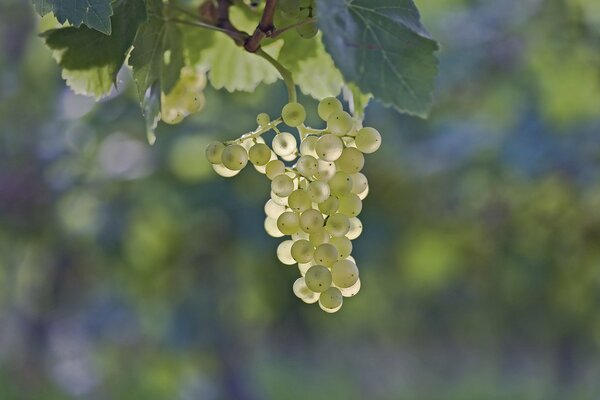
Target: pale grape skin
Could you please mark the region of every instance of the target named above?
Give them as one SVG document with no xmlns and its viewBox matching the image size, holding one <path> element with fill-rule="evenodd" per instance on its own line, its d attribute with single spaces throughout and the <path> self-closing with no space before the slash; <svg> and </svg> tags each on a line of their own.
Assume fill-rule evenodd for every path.
<svg viewBox="0 0 600 400">
<path fill-rule="evenodd" d="M 320 296 L 320 294 L 312 291 L 307 287 L 305 281 L 304 277 L 299 277 L 294 283 L 292 288 L 295 295 L 303 301 L 308 304 L 312 304 L 317 302 Z"/>
<path fill-rule="evenodd" d="M 353 185 L 352 177 L 348 174 L 340 171 L 341 172 L 336 172 L 336 174 L 330 179 L 328 183 L 330 187 L 331 193 L 337 196 L 345 195 L 343 194 L 350 193 Z"/>
<path fill-rule="evenodd" d="M 338 260 L 339 256 L 338 250 L 333 244 L 329 243 L 323 243 L 316 247 L 314 253 L 314 260 L 318 263 L 325 266 L 330 267 Z"/>
<path fill-rule="evenodd" d="M 318 204 L 318 207 L 321 212 L 326 215 L 331 215 L 336 213 L 339 207 L 339 202 L 338 198 L 334 196 L 330 196 L 329 198 L 322 202 Z"/>
<path fill-rule="evenodd" d="M 287 206 L 288 204 L 288 197 L 283 197 L 279 196 L 272 191 L 271 191 L 270 195 L 271 199 L 272 200 L 277 204 L 284 206 Z"/>
<path fill-rule="evenodd" d="M 336 237 L 330 237 L 329 243 L 335 246 L 338 251 L 338 259 L 345 259 L 350 256 L 353 248 L 352 241 L 345 236 L 338 236 Z"/>
<path fill-rule="evenodd" d="M 343 109 L 342 103 L 338 99 L 334 97 L 328 97 L 321 100 L 318 105 L 317 111 L 319 116 L 323 121 L 327 122 L 327 120 L 332 113 L 342 111 Z"/>
<path fill-rule="evenodd" d="M 264 207 L 265 214 L 269 217 L 275 219 L 279 217 L 282 213 L 286 211 L 286 207 L 283 205 L 277 204 L 273 199 L 269 199 L 266 203 Z"/>
<path fill-rule="evenodd" d="M 347 259 L 343 259 L 336 262 L 333 266 L 331 270 L 333 282 L 337 287 L 346 288 L 353 286 L 359 278 L 359 272 L 358 268 L 355 263 Z"/>
<path fill-rule="evenodd" d="M 222 162 L 225 167 L 231 170 L 239 170 L 243 169 L 246 165 L 248 161 L 248 154 L 246 150 L 243 146 L 237 144 L 233 144 L 228 146 L 223 150 L 222 155 Z"/>
<path fill-rule="evenodd" d="M 318 169 L 318 163 L 317 159 L 312 156 L 308 155 L 302 155 L 298 160 L 296 164 L 296 168 L 298 172 L 302 175 L 306 177 L 311 177 L 317 173 Z"/>
<path fill-rule="evenodd" d="M 233 170 L 229 169 L 222 164 L 212 164 L 212 167 L 215 172 L 219 175 L 223 177 L 232 177 L 236 175 L 241 171 L 239 170 Z"/>
<path fill-rule="evenodd" d="M 288 198 L 288 204 L 291 209 L 296 212 L 302 212 L 310 208 L 312 204 L 309 193 L 301 189 L 297 189 L 290 194 Z"/>
<path fill-rule="evenodd" d="M 343 136 L 348 134 L 352 130 L 354 126 L 354 122 L 351 115 L 344 111 L 338 111 L 330 114 L 327 120 L 327 130 L 333 134 L 337 136 Z"/>
<path fill-rule="evenodd" d="M 264 228 L 267 233 L 271 236 L 275 238 L 283 237 L 284 235 L 279 229 L 277 226 L 277 220 L 269 217 L 266 217 L 264 223 Z"/>
<path fill-rule="evenodd" d="M 315 265 L 308 269 L 304 277 L 307 287 L 311 290 L 315 292 L 323 292 L 330 288 L 332 281 L 332 275 L 330 270 L 326 266 L 320 265 Z"/>
<path fill-rule="evenodd" d="M 208 161 L 212 164 L 221 164 L 221 159 L 222 153 L 226 146 L 221 142 L 215 141 L 209 144 L 206 149 L 205 154 Z"/>
<path fill-rule="evenodd" d="M 362 223 L 357 217 L 352 217 L 354 218 L 349 218 L 350 226 L 350 228 L 346 236 L 348 239 L 353 240 L 359 237 L 362 232 L 363 228 Z"/>
<path fill-rule="evenodd" d="M 349 174 L 354 174 L 359 172 L 362 170 L 365 161 L 363 153 L 359 150 L 355 148 L 351 147 L 346 147 L 343 151 L 340 157 L 336 161 L 336 167 L 338 171 L 345 172 Z"/>
<path fill-rule="evenodd" d="M 274 152 L 279 156 L 283 157 L 291 155 L 296 151 L 297 143 L 296 139 L 291 133 L 285 132 L 281 132 L 274 137 L 272 143 L 272 147 Z"/>
<path fill-rule="evenodd" d="M 376 152 L 379 148 L 381 144 L 381 134 L 375 129 L 370 127 L 366 127 L 361 129 L 357 132 L 355 140 L 356 146 L 361 152 L 366 153 L 372 153 Z"/>
<path fill-rule="evenodd" d="M 278 258 L 280 262 L 286 265 L 295 265 L 296 261 L 291 254 L 291 250 L 294 243 L 292 240 L 285 240 L 278 245 L 276 253 Z"/>
<path fill-rule="evenodd" d="M 294 189 L 294 183 L 288 175 L 284 174 L 280 174 L 274 178 L 271 182 L 271 190 L 277 195 L 281 197 L 286 197 L 290 195 Z"/>
<path fill-rule="evenodd" d="M 258 125 L 262 127 L 268 125 L 270 122 L 271 121 L 269 115 L 266 113 L 261 113 L 257 115 L 256 121 Z"/>
<path fill-rule="evenodd" d="M 290 211 L 286 211 L 279 216 L 277 220 L 277 227 L 283 234 L 287 235 L 291 235 L 297 231 L 298 231 L 300 222 L 297 214 Z"/>
<path fill-rule="evenodd" d="M 321 213 L 313 209 L 308 209 L 301 214 L 299 223 L 301 229 L 305 232 L 309 233 L 309 234 L 322 228 L 324 223 L 324 219 Z"/>
<path fill-rule="evenodd" d="M 322 244 L 327 243 L 330 241 L 330 236 L 326 229 L 322 228 L 322 229 L 317 230 L 309 235 L 309 241 L 316 247 L 317 247 Z"/>
<path fill-rule="evenodd" d="M 361 282 L 360 278 L 359 278 L 354 285 L 351 286 L 347 288 L 339 288 L 340 291 L 343 297 L 352 297 L 354 296 L 360 291 L 361 287 Z"/>
<path fill-rule="evenodd" d="M 271 159 L 271 150 L 269 146 L 263 143 L 255 143 L 250 149 L 248 153 L 249 160 L 256 166 L 263 166 L 267 164 Z"/>
<path fill-rule="evenodd" d="M 300 103 L 294 102 L 293 103 L 289 103 L 284 106 L 281 113 L 283 120 L 285 124 L 291 127 L 297 127 L 304 123 L 306 117 L 306 113 L 304 107 Z"/>
<path fill-rule="evenodd" d="M 334 176 L 337 171 L 335 164 L 335 162 L 318 159 L 318 166 L 317 171 L 314 177 L 320 181 L 327 182 Z"/>
<path fill-rule="evenodd" d="M 360 198 L 356 194 L 352 193 L 347 193 L 339 198 L 339 207 L 338 212 L 339 212 L 350 217 L 355 217 L 359 215 L 362 210 L 362 202 Z"/>
<path fill-rule="evenodd" d="M 325 226 L 328 232 L 333 236 L 345 236 L 348 232 L 350 228 L 350 223 L 348 217 L 342 214 L 338 213 L 328 217 Z"/>
<path fill-rule="evenodd" d="M 341 139 L 335 135 L 331 134 L 325 134 L 316 142 L 315 149 L 319 158 L 320 158 L 326 161 L 334 161 L 338 159 L 341 155 L 344 149 L 343 143 Z"/>
<path fill-rule="evenodd" d="M 311 136 L 307 136 L 301 143 L 300 148 L 300 154 L 303 155 L 309 155 L 313 157 L 317 158 L 318 156 L 315 150 L 316 143 L 319 138 L 319 137 L 312 135 Z"/>
<path fill-rule="evenodd" d="M 320 294 L 319 299 L 320 308 L 329 313 L 332 313 L 337 311 L 342 307 L 343 303 L 343 297 L 340 290 L 335 287 L 330 287 L 325 291 Z"/>
<path fill-rule="evenodd" d="M 361 172 L 357 172 L 351 176 L 353 184 L 352 187 L 351 192 L 357 194 L 357 195 L 365 191 L 368 187 L 368 180 L 366 176 L 362 173 Z"/>
<path fill-rule="evenodd" d="M 307 190 L 311 200 L 316 203 L 320 203 L 326 200 L 330 197 L 330 190 L 329 186 L 326 182 L 320 181 L 314 181 L 309 183 Z"/>
<path fill-rule="evenodd" d="M 272 160 L 267 163 L 266 166 L 265 172 L 267 177 L 272 180 L 273 179 L 277 176 L 285 173 L 285 164 L 280 160 L 275 159 L 277 160 Z"/>
<path fill-rule="evenodd" d="M 291 249 L 291 255 L 296 262 L 301 263 L 306 263 L 310 262 L 313 258 L 314 251 L 314 247 L 310 241 L 303 239 L 293 242 Z"/>
</svg>

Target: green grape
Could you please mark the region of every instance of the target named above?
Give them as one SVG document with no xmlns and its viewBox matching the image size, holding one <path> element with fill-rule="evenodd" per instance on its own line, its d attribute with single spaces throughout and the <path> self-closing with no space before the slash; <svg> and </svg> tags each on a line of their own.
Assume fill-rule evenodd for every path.
<svg viewBox="0 0 600 400">
<path fill-rule="evenodd" d="M 309 155 L 302 155 L 298 160 L 296 164 L 296 168 L 298 172 L 302 175 L 306 177 L 311 177 L 317 173 L 318 167 L 318 163 L 317 159 Z"/>
<path fill-rule="evenodd" d="M 221 164 L 221 159 L 222 153 L 225 147 L 223 143 L 216 141 L 212 141 L 207 147 L 205 153 L 207 160 L 212 164 Z"/>
<path fill-rule="evenodd" d="M 288 202 L 288 197 L 283 197 L 279 196 L 272 191 L 271 190 L 270 196 L 272 201 L 273 200 L 277 205 L 287 206 Z"/>
<path fill-rule="evenodd" d="M 338 251 L 339 255 L 339 259 L 346 259 L 351 254 L 353 246 L 351 240 L 344 236 L 340 236 L 338 237 L 332 237 L 329 242 L 331 244 L 335 246 Z"/>
<path fill-rule="evenodd" d="M 336 262 L 333 266 L 331 272 L 332 272 L 333 282 L 336 286 L 343 288 L 348 288 L 355 284 L 359 277 L 359 271 L 355 263 L 349 260 L 344 259 Z"/>
<path fill-rule="evenodd" d="M 326 161 L 319 158 L 317 172 L 315 176 L 318 180 L 327 182 L 335 175 L 336 169 L 335 162 L 331 161 Z"/>
<path fill-rule="evenodd" d="M 351 286 L 347 288 L 339 288 L 340 291 L 343 297 L 353 297 L 360 291 L 361 285 L 360 277 L 353 286 Z"/>
<path fill-rule="evenodd" d="M 369 188 L 367 185 L 367 188 L 362 192 L 357 194 L 360 199 L 363 200 L 366 198 L 369 192 Z"/>
<path fill-rule="evenodd" d="M 204 108 L 205 102 L 205 95 L 201 92 L 197 93 L 192 92 L 186 97 L 184 105 L 185 109 L 189 114 L 196 113 L 200 111 Z"/>
<path fill-rule="evenodd" d="M 320 203 L 328 199 L 330 195 L 330 190 L 329 186 L 326 182 L 320 181 L 313 181 L 308 184 L 307 191 L 312 202 L 316 203 Z"/>
<path fill-rule="evenodd" d="M 272 143 L 272 147 L 274 152 L 278 155 L 282 157 L 288 156 L 292 154 L 296 151 L 297 142 L 295 137 L 291 133 L 285 132 L 281 132 L 274 137 Z"/>
<path fill-rule="evenodd" d="M 161 117 L 162 121 L 168 124 L 174 125 L 179 123 L 185 118 L 187 114 L 184 110 L 177 108 L 164 108 L 161 113 Z"/>
<path fill-rule="evenodd" d="M 298 231 L 291 235 L 291 239 L 295 241 L 302 240 L 308 240 L 309 238 L 309 234 L 301 230 L 298 230 Z"/>
<path fill-rule="evenodd" d="M 359 215 L 362 209 L 362 202 L 360 198 L 356 194 L 352 193 L 347 193 L 339 198 L 339 212 L 349 217 L 355 217 Z"/>
<path fill-rule="evenodd" d="M 322 310 L 328 313 L 334 313 L 338 311 L 342 308 L 343 302 L 343 297 L 340 290 L 334 287 L 330 287 L 330 288 L 320 294 L 319 299 L 319 305 Z"/>
<path fill-rule="evenodd" d="M 320 158 L 326 161 L 334 161 L 338 159 L 341 155 L 344 148 L 342 140 L 338 137 L 332 134 L 326 134 L 319 138 L 316 143 L 315 149 L 319 157 Z"/>
<path fill-rule="evenodd" d="M 313 157 L 317 158 L 318 156 L 315 150 L 316 143 L 318 139 L 318 137 L 313 135 L 305 138 L 301 143 L 300 147 L 300 151 L 301 155 L 309 155 Z"/>
<path fill-rule="evenodd" d="M 213 170 L 219 175 L 225 177 L 232 177 L 236 175 L 241 171 L 239 170 L 233 170 L 229 169 L 222 164 L 212 164 Z"/>
<path fill-rule="evenodd" d="M 316 264 L 312 261 L 311 261 L 307 263 L 298 263 L 298 269 L 301 275 L 304 277 L 308 269 L 314 265 Z"/>
<path fill-rule="evenodd" d="M 285 235 L 281 232 L 277 226 L 277 220 L 269 217 L 266 217 L 264 223 L 264 227 L 266 232 L 271 236 L 277 238 L 284 236 Z"/>
<path fill-rule="evenodd" d="M 319 102 L 317 110 L 319 116 L 322 120 L 327 122 L 328 118 L 332 113 L 337 112 L 343 111 L 343 107 L 341 102 L 337 98 L 333 97 L 328 97 L 323 99 Z"/>
<path fill-rule="evenodd" d="M 288 175 L 284 174 L 281 174 L 274 177 L 271 183 L 271 188 L 272 192 L 281 197 L 287 197 L 291 194 L 294 189 L 294 183 Z"/>
<path fill-rule="evenodd" d="M 339 136 L 343 136 L 349 133 L 352 129 L 354 125 L 354 122 L 350 114 L 344 111 L 337 111 L 330 114 L 327 120 L 327 130 L 333 134 Z"/>
<path fill-rule="evenodd" d="M 287 103 L 283 108 L 281 113 L 283 121 L 285 124 L 291 127 L 297 127 L 304 123 L 306 117 L 306 113 L 304 107 L 299 103 Z"/>
<path fill-rule="evenodd" d="M 356 148 L 352 147 L 346 147 L 343 151 L 340 157 L 336 161 L 336 167 L 338 171 L 342 171 L 347 173 L 352 174 L 359 172 L 363 168 L 365 160 L 362 152 Z"/>
<path fill-rule="evenodd" d="M 273 179 L 277 176 L 285 173 L 285 164 L 280 160 L 271 160 L 266 164 L 266 168 L 265 171 L 268 178 L 272 180 Z"/>
<path fill-rule="evenodd" d="M 298 157 L 298 153 L 297 151 L 293 151 L 293 152 L 287 155 L 281 157 L 284 161 L 288 161 L 289 162 L 293 161 Z"/>
<path fill-rule="evenodd" d="M 333 236 L 343 236 L 347 234 L 350 228 L 350 223 L 348 217 L 340 213 L 329 216 L 326 222 L 325 226 L 328 232 Z"/>
<path fill-rule="evenodd" d="M 285 240 L 278 245 L 276 253 L 278 258 L 280 262 L 286 265 L 294 265 L 296 262 L 291 254 L 291 249 L 294 243 L 292 240 Z"/>
<path fill-rule="evenodd" d="M 262 127 L 268 125 L 270 122 L 270 118 L 268 114 L 266 113 L 260 113 L 259 115 L 258 113 L 256 120 L 258 125 Z"/>
<path fill-rule="evenodd" d="M 352 217 L 354 218 L 349 218 L 350 225 L 350 229 L 346 235 L 350 240 L 353 240 L 359 237 L 363 230 L 362 223 L 357 217 Z"/>
<path fill-rule="evenodd" d="M 300 14 L 300 0 L 279 0 L 279 6 L 280 10 L 285 18 L 289 19 L 293 19 L 297 18 Z"/>
<path fill-rule="evenodd" d="M 313 209 L 309 209 L 305 211 L 300 215 L 300 227 L 304 232 L 311 233 L 316 231 L 322 228 L 324 223 L 324 219 L 322 215 L 319 211 Z"/>
<path fill-rule="evenodd" d="M 368 181 L 366 177 L 363 173 L 359 172 L 358 173 L 351 175 L 353 184 L 352 187 L 351 192 L 357 194 L 364 192 L 368 187 Z"/>
<path fill-rule="evenodd" d="M 286 235 L 290 235 L 296 232 L 299 228 L 299 219 L 297 214 L 293 212 L 287 211 L 279 216 L 277 220 L 277 226 L 280 231 Z"/>
<path fill-rule="evenodd" d="M 336 172 L 336 174 L 330 179 L 328 183 L 330 187 L 331 193 L 337 196 L 340 196 L 350 192 L 353 184 L 352 179 L 350 175 L 344 172 Z"/>
<path fill-rule="evenodd" d="M 291 248 L 291 255 L 297 263 L 307 263 L 311 261 L 313 257 L 314 252 L 314 248 L 311 242 L 307 240 L 302 239 L 294 242 Z"/>
<path fill-rule="evenodd" d="M 250 149 L 248 153 L 249 159 L 254 165 L 259 166 L 264 166 L 270 161 L 271 157 L 271 150 L 267 144 L 261 143 L 255 143 Z"/>
<path fill-rule="evenodd" d="M 339 254 L 337 248 L 333 244 L 329 243 L 323 243 L 316 247 L 314 254 L 314 259 L 317 263 L 325 266 L 330 267 L 339 259 Z"/>
<path fill-rule="evenodd" d="M 372 153 L 378 150 L 381 144 L 381 136 L 379 132 L 375 129 L 370 127 L 366 127 L 359 130 L 356 136 L 355 142 L 357 147 L 361 152 L 366 153 Z"/>
<path fill-rule="evenodd" d="M 261 166 L 252 164 L 254 165 L 255 170 L 262 174 L 266 174 L 266 164 Z M 275 153 L 271 151 L 270 152 L 270 156 L 269 161 L 272 161 L 277 160 L 277 157 Z"/>
<path fill-rule="evenodd" d="M 306 39 L 310 39 L 314 37 L 315 37 L 318 32 L 318 28 L 315 22 L 310 22 L 309 23 L 305 23 L 295 28 L 297 32 L 302 38 Z"/>
<path fill-rule="evenodd" d="M 339 207 L 339 202 L 338 198 L 334 196 L 330 196 L 329 198 L 322 202 L 318 204 L 318 207 L 322 214 L 329 215 L 335 214 L 337 211 Z"/>
<path fill-rule="evenodd" d="M 226 147 L 225 148 L 222 153 L 222 162 L 225 167 L 231 170 L 239 170 L 243 169 L 246 165 L 248 161 L 248 154 L 245 148 L 240 145 L 234 144 Z"/>
<path fill-rule="evenodd" d="M 293 211 L 300 212 L 304 211 L 310 208 L 312 204 L 310 196 L 306 191 L 301 189 L 297 189 L 292 192 L 289 196 L 288 201 L 289 206 Z"/>
<path fill-rule="evenodd" d="M 309 268 L 304 277 L 306 285 L 309 289 L 315 292 L 323 292 L 330 288 L 332 281 L 332 275 L 330 270 L 326 267 L 322 265 L 315 265 Z"/>
<path fill-rule="evenodd" d="M 264 207 L 265 215 L 271 218 L 276 219 L 284 212 L 285 212 L 286 208 L 284 205 L 277 204 L 276 202 L 271 199 L 269 199 L 266 203 Z"/>
<path fill-rule="evenodd" d="M 316 247 L 324 243 L 328 243 L 330 239 L 330 234 L 323 228 L 310 233 L 309 237 L 309 241 Z"/>
<path fill-rule="evenodd" d="M 319 298 L 319 293 L 314 292 L 309 289 L 306 285 L 304 277 L 300 277 L 294 282 L 293 287 L 293 291 L 295 295 L 307 304 L 311 304 L 317 302 Z"/>
</svg>

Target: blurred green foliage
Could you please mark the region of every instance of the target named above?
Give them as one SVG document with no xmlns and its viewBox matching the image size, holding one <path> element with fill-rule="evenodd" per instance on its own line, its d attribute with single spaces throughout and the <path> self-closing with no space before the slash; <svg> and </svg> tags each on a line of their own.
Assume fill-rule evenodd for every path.
<svg viewBox="0 0 600 400">
<path fill-rule="evenodd" d="M 290 288 L 297 272 L 275 260 L 276 241 L 264 234 L 262 209 L 269 183 L 250 168 L 229 181 L 216 176 L 204 159 L 203 149 L 208 140 L 232 138 L 250 129 L 258 111 L 276 112 L 285 101 L 284 85 L 262 86 L 254 94 L 231 94 L 207 90 L 206 110 L 176 127 L 159 126 L 157 144 L 149 147 L 129 74 L 120 73 L 118 91 L 98 104 L 69 92 L 61 81 L 58 68 L 36 34 L 37 20 L 28 4 L 6 0 L 0 3 L 0 374 L 0 399 L 334 399 L 596 399 L 600 390 L 600 157 L 600 7 L 595 0 L 459 1 L 418 2 L 426 23 L 443 44 L 436 106 L 429 121 L 402 116 L 373 103 L 367 110 L 367 122 L 383 132 L 384 147 L 367 161 L 366 172 L 372 187 L 362 215 L 365 231 L 355 246 L 364 286 L 359 296 L 348 300 L 340 313 L 329 316 L 296 300 Z"/>
</svg>

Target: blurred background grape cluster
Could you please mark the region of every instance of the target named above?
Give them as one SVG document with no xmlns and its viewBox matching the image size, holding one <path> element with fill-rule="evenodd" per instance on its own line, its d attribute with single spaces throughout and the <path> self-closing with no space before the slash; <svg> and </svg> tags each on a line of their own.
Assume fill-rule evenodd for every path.
<svg viewBox="0 0 600 400">
<path fill-rule="evenodd" d="M 325 314 L 295 298 L 290 289 L 298 271 L 279 264 L 274 255 L 278 241 L 263 233 L 263 208 L 270 182 L 249 167 L 234 179 L 218 178 L 204 158 L 204 148 L 210 140 L 234 138 L 254 127 L 256 113 L 267 111 L 275 115 L 286 100 L 282 82 L 249 94 L 206 91 L 206 109 L 175 127 L 161 126 L 156 145 L 148 146 L 143 120 L 127 73 L 121 74 L 118 92 L 98 103 L 68 91 L 50 54 L 37 35 L 39 23 L 26 0 L 1 0 L 0 9 L 0 400 L 110 399 L 181 400 L 202 399 L 596 399 L 600 397 L 600 4 L 597 0 L 417 1 L 427 26 L 442 45 L 436 104 L 429 121 L 403 116 L 374 102 L 368 107 L 366 123 L 382 131 L 384 146 L 364 167 L 372 187 L 361 216 L 366 230 L 354 244 L 364 289 L 336 315 Z M 316 123 L 316 102 L 308 101 L 309 119 Z"/>
</svg>

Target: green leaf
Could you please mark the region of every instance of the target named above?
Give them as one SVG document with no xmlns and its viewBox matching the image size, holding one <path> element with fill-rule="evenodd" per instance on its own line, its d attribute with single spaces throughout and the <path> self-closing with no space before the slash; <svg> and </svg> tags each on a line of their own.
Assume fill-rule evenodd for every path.
<svg viewBox="0 0 600 400">
<path fill-rule="evenodd" d="M 80 27 L 82 23 L 91 28 L 108 35 L 112 33 L 112 27 L 110 18 L 113 13 L 111 4 L 111 0 L 33 0 L 34 7 L 41 16 L 43 16 L 52 11 L 60 23 L 68 22 L 75 27 Z"/>
<path fill-rule="evenodd" d="M 412 0 L 318 0 L 318 14 L 326 17 L 317 19 L 324 34 L 325 46 L 344 75 L 346 81 L 355 82 L 363 92 L 371 93 L 385 104 L 394 106 L 398 110 L 423 117 L 427 115 L 431 104 L 435 78 L 437 74 L 437 61 L 433 53 L 439 48 L 421 24 L 419 13 Z"/>
<path fill-rule="evenodd" d="M 78 28 L 70 27 L 47 31 L 43 35 L 47 44 L 53 51 L 53 55 L 63 70 L 62 76 L 75 93 L 94 96 L 98 98 L 110 92 L 118 73 L 133 42 L 138 26 L 146 20 L 144 0 L 127 0 L 119 3 L 115 8 L 112 18 L 113 34 L 108 36 L 84 26 Z"/>
</svg>

